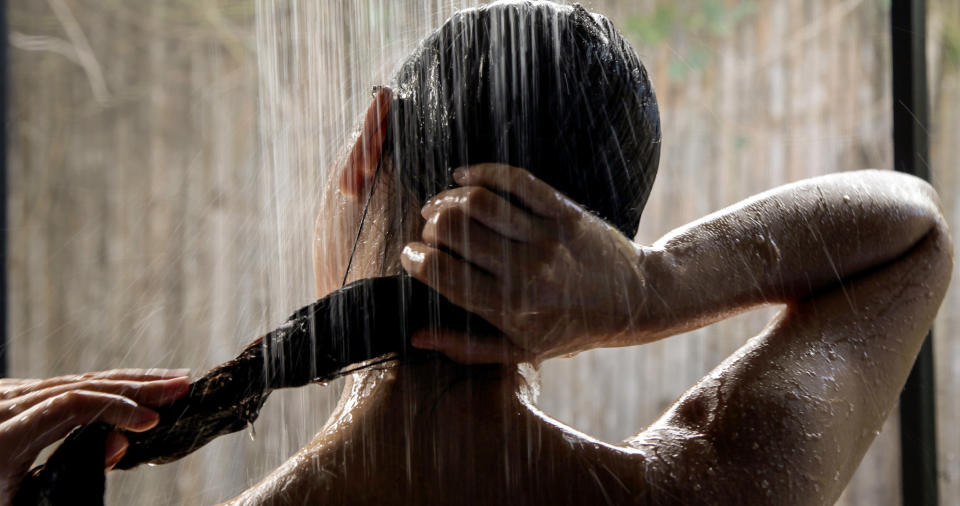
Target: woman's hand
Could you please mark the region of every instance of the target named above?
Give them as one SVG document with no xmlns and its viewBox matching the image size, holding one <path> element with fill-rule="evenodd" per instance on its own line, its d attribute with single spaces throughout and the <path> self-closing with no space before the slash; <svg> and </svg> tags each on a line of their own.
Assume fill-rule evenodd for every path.
<svg viewBox="0 0 960 506">
<path fill-rule="evenodd" d="M 145 431 L 157 425 L 159 414 L 145 406 L 157 407 L 167 404 L 185 395 L 189 389 L 188 370 L 114 370 L 45 379 L 0 379 L 0 504 L 5 504 L 12 498 L 36 457 L 42 450 L 65 436 L 75 427 L 99 421 L 132 431 Z M 110 433 L 106 443 L 104 468 L 109 469 L 121 459 L 127 448 L 127 440 L 119 433 Z"/>
<path fill-rule="evenodd" d="M 444 329 L 419 331 L 412 340 L 415 346 L 438 350 L 458 361 L 468 363 L 513 362 L 542 359 L 618 343 L 618 336 L 630 331 L 632 318 L 644 301 L 638 300 L 643 281 L 639 268 L 643 251 L 615 229 L 525 170 L 498 164 L 483 164 L 456 170 L 454 179 L 462 186 L 439 194 L 424 206 L 421 213 L 426 220 L 421 242 L 408 243 L 401 256 L 404 269 L 458 305 L 481 316 L 500 330 L 505 336 L 470 336 Z M 503 195 L 512 195 L 513 203 Z"/>
</svg>

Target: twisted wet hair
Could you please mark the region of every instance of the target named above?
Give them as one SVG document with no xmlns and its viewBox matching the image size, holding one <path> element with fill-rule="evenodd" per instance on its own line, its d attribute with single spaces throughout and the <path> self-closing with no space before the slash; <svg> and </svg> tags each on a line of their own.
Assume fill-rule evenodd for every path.
<svg viewBox="0 0 960 506">
<path fill-rule="evenodd" d="M 633 49 L 607 18 L 587 12 L 581 5 L 565 6 L 543 1 L 509 1 L 458 12 L 422 42 L 397 71 L 390 86 L 394 89 L 385 154 L 393 164 L 398 183 L 420 202 L 454 185 L 451 172 L 458 166 L 488 162 L 504 163 L 526 169 L 631 237 L 635 234 L 659 164 L 661 133 L 657 103 L 649 75 Z"/>
</svg>

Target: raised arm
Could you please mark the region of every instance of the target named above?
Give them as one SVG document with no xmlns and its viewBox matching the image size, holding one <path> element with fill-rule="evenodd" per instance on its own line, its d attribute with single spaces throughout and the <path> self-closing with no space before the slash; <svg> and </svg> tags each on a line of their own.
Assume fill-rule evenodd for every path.
<svg viewBox="0 0 960 506">
<path fill-rule="evenodd" d="M 835 174 L 780 187 L 708 216 L 668 234 L 651 247 L 638 245 L 523 170 L 499 165 L 478 165 L 456 173 L 461 187 L 439 195 L 424 207 L 423 242 L 412 243 L 404 250 L 403 265 L 411 273 L 458 304 L 477 313 L 502 330 L 509 340 L 506 353 L 496 351 L 494 341 L 436 332 L 415 342 L 468 362 L 497 361 L 512 358 L 544 358 L 599 347 L 641 344 L 706 325 L 760 304 L 794 302 L 900 256 L 918 242 L 940 219 L 934 192 L 919 179 L 887 171 L 866 171 Z M 493 192 L 512 194 L 522 205 L 516 207 Z"/>
<path fill-rule="evenodd" d="M 893 177 L 898 187 L 879 194 L 890 213 L 889 225 L 877 224 L 879 237 L 863 238 L 863 217 L 850 224 L 851 239 L 841 242 L 848 247 L 826 245 L 824 254 L 812 256 L 811 265 L 829 257 L 836 266 L 838 281 L 830 282 L 810 274 L 810 289 L 789 278 L 777 286 L 799 286 L 794 293 L 784 289 L 784 298 L 797 297 L 762 334 L 754 338 L 681 397 L 661 419 L 629 442 L 643 453 L 644 480 L 660 480 L 672 500 L 695 501 L 699 497 L 718 498 L 719 502 L 746 504 L 831 504 L 837 500 L 894 405 L 945 293 L 952 269 L 952 247 L 948 231 L 936 205 L 936 198 L 926 185 L 901 177 Z M 857 248 L 856 235 L 893 258 L 889 258 Z"/>
<path fill-rule="evenodd" d="M 642 248 L 641 273 L 644 283 L 645 302 L 637 337 L 647 341 L 699 327 L 760 304 L 796 302 L 829 287 L 841 284 L 855 275 L 898 258 L 914 246 L 941 221 L 937 196 L 929 185 L 916 178 L 889 171 L 873 170 L 833 174 L 779 187 L 722 210 L 673 231 L 648 248 Z"/>
</svg>

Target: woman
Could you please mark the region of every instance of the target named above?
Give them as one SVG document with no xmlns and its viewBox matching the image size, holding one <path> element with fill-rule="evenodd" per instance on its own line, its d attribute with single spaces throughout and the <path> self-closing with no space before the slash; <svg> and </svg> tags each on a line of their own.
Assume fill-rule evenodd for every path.
<svg viewBox="0 0 960 506">
<path fill-rule="evenodd" d="M 891 409 L 945 292 L 953 262 L 949 236 L 934 190 L 916 178 L 882 171 L 835 174 L 776 188 L 675 230 L 650 247 L 630 242 L 655 174 L 660 142 L 655 100 L 642 64 L 608 21 L 581 9 L 538 2 L 510 2 L 457 13 L 407 60 L 390 87 L 377 90 L 356 143 L 328 186 L 317 227 L 316 268 L 318 296 L 336 289 L 344 281 L 405 271 L 499 328 L 501 336 L 475 336 L 439 329 L 417 332 L 412 344 L 444 353 L 448 358 L 402 363 L 356 373 L 348 380 L 338 408 L 315 440 L 254 488 L 236 499 L 237 503 L 544 504 L 822 504 L 835 502 Z M 767 328 L 690 389 L 659 420 L 619 445 L 601 442 L 550 419 L 535 407 L 536 384 L 523 374 L 544 359 L 594 348 L 643 344 L 696 328 L 771 302 L 786 306 Z"/>
</svg>

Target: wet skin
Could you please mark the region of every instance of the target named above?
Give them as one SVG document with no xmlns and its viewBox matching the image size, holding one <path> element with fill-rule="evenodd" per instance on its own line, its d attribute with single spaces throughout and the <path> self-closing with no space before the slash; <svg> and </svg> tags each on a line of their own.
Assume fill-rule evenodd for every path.
<svg viewBox="0 0 960 506">
<path fill-rule="evenodd" d="M 632 245 L 581 213 L 553 217 L 550 226 L 575 227 L 580 233 L 563 235 L 562 254 L 539 260 L 535 272 L 544 282 L 575 289 L 577 279 L 563 279 L 571 263 L 608 259 L 582 269 L 629 280 L 629 294 L 614 290 L 606 306 L 627 308 L 625 314 L 603 314 L 603 322 L 571 321 L 563 328 L 605 328 L 594 335 L 568 335 L 490 310 L 489 301 L 468 299 L 508 336 L 500 347 L 472 347 L 456 335 L 434 335 L 419 342 L 468 363 L 500 361 L 508 364 L 465 367 L 444 359 L 355 374 L 348 382 L 337 410 L 315 440 L 259 484 L 235 500 L 239 503 L 467 504 L 830 504 L 838 498 L 892 407 L 946 290 L 952 267 L 952 246 L 935 192 L 919 179 L 888 172 L 865 171 L 831 175 L 777 188 L 678 229 L 651 246 Z M 596 347 L 641 344 L 697 328 L 763 304 L 785 305 L 768 327 L 683 395 L 658 421 L 625 442 L 610 446 L 566 427 L 536 409 L 530 387 L 511 362 L 520 350 L 533 360 Z M 330 183 L 318 228 L 318 290 L 322 295 L 338 285 L 327 272 L 342 272 L 360 206 L 353 190 L 364 188 L 364 159 L 376 158 L 375 150 L 357 157 L 343 169 L 351 185 Z M 360 249 L 352 277 L 363 277 L 399 269 L 378 260 L 404 255 L 404 268 L 452 299 L 465 296 L 436 278 L 442 258 L 430 250 L 450 245 L 410 209 L 412 225 L 389 245 L 372 233 Z M 494 187 L 503 167 L 475 167 L 460 182 L 465 187 Z M 429 216 L 459 211 L 462 218 L 464 199 L 449 198 L 423 213 Z M 533 313 L 563 309 L 531 301 Z M 418 255 L 400 251 L 408 242 Z M 556 202 L 577 209 L 558 194 Z M 611 317 L 622 328 L 607 329 Z M 567 313 L 587 314 L 572 305 Z"/>
</svg>

